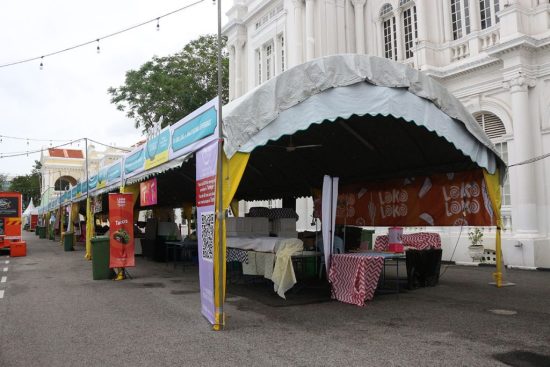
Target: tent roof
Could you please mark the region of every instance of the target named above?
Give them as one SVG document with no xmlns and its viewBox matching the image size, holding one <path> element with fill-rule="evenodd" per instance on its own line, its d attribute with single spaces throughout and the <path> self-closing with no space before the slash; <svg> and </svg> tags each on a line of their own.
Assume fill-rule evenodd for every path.
<svg viewBox="0 0 550 367">
<path fill-rule="evenodd" d="M 256 88 L 224 107 L 224 133 L 226 140 L 224 148 L 228 158 L 238 151 L 247 152 L 281 138 L 309 128 L 313 124 L 319 124 L 329 121 L 347 120 L 356 116 L 365 117 L 363 121 L 375 119 L 381 121 L 384 116 L 421 126 L 450 143 L 471 161 L 493 173 L 497 167 L 505 170 L 505 165 L 493 145 L 473 117 L 458 100 L 437 82 L 423 73 L 404 65 L 387 59 L 365 55 L 335 55 L 314 60 L 294 67 Z M 392 139 L 392 131 L 385 130 L 373 138 Z M 349 136 L 349 143 L 357 143 L 356 138 Z M 426 140 L 417 140 L 416 144 L 424 144 Z"/>
<path fill-rule="evenodd" d="M 506 166 L 477 122 L 458 100 L 437 82 L 421 72 L 390 60 L 364 55 L 335 55 L 314 60 L 295 67 L 270 80 L 224 107 L 225 152 L 229 158 L 237 152 L 253 152 L 237 192 L 237 198 L 250 200 L 311 195 L 311 188 L 320 188 L 324 174 L 339 177 L 342 184 L 477 169 L 481 166 L 493 174 L 498 167 L 504 174 Z"/>
</svg>

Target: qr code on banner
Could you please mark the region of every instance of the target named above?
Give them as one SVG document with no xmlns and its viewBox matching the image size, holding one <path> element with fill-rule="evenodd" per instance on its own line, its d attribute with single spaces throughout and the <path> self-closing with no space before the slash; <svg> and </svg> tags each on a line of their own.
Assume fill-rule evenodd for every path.
<svg viewBox="0 0 550 367">
<path fill-rule="evenodd" d="M 202 246 L 202 257 L 205 259 L 213 259 L 214 235 L 214 229 L 215 213 L 211 212 L 209 213 L 205 213 L 201 214 L 201 224 L 203 245 Z"/>
</svg>

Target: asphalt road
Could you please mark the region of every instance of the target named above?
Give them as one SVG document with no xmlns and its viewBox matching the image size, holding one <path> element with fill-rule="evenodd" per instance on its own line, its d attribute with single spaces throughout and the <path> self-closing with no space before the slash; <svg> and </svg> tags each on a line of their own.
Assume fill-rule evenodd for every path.
<svg viewBox="0 0 550 367">
<path fill-rule="evenodd" d="M 0 366 L 217 366 L 550 366 L 550 272 L 508 270 L 505 278 L 517 286 L 498 289 L 490 285 L 492 268 L 448 266 L 438 286 L 395 294 L 379 295 L 362 308 L 333 301 L 288 307 L 269 307 L 251 297 L 240 297 L 229 293 L 226 305 L 227 330 L 214 333 L 200 314 L 198 272 L 192 268 L 174 270 L 171 266 L 138 259 L 136 268 L 131 270 L 134 279 L 117 282 L 92 280 L 91 263 L 85 260 L 82 245 L 73 252 L 65 252 L 58 243 L 40 239 L 27 232 L 28 256 L 20 258 L 0 257 L 0 269 L 6 280 L 0 287 L 4 294 L 0 301 Z M 513 315 L 495 314 L 489 310 L 513 311 Z"/>
</svg>

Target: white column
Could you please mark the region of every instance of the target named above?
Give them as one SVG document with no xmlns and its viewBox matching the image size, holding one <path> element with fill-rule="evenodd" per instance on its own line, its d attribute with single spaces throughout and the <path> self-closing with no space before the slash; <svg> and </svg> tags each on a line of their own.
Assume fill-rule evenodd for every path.
<svg viewBox="0 0 550 367">
<path fill-rule="evenodd" d="M 443 16 L 444 22 L 443 20 L 444 32 L 444 42 L 448 42 L 453 40 L 452 31 L 451 16 L 451 12 L 449 0 L 444 0 L 443 3 Z"/>
<path fill-rule="evenodd" d="M 235 87 L 236 89 L 235 68 L 235 48 L 233 44 L 228 44 L 227 47 L 229 51 L 229 99 L 230 101 L 236 98 Z"/>
<path fill-rule="evenodd" d="M 300 64 L 304 62 L 303 55 L 303 10 L 302 12 L 303 4 L 303 0 L 293 0 L 294 8 L 294 52 L 293 59 L 294 61 L 292 66 Z"/>
<path fill-rule="evenodd" d="M 376 56 L 383 57 L 385 57 L 384 52 L 384 38 L 382 26 L 382 21 L 378 18 L 375 22 L 375 28 L 376 40 L 375 42 L 377 46 L 377 51 Z"/>
<path fill-rule="evenodd" d="M 402 25 L 403 27 L 402 13 L 401 9 L 396 9 L 395 12 L 396 29 L 397 49 L 397 60 L 401 60 L 404 58 L 403 43 L 403 32 Z"/>
<path fill-rule="evenodd" d="M 428 38 L 427 30 L 428 22 L 428 8 L 426 5 L 426 0 L 416 0 L 415 2 L 416 6 L 417 22 L 418 37 L 418 41 L 426 41 Z M 434 9 L 429 9 L 432 10 Z"/>
<path fill-rule="evenodd" d="M 337 2 L 337 44 L 338 42 L 337 49 L 338 53 L 346 53 L 346 34 L 345 11 L 345 0 L 336 0 Z"/>
<path fill-rule="evenodd" d="M 355 30 L 356 52 L 358 54 L 365 54 L 365 36 L 364 13 L 364 6 L 367 0 L 351 0 L 354 7 L 355 21 Z"/>
<path fill-rule="evenodd" d="M 329 55 L 338 53 L 338 47 L 337 42 L 338 32 L 337 11 L 337 7 L 336 0 L 326 0 L 326 11 L 327 29 L 326 33 L 327 39 L 327 50 Z"/>
<path fill-rule="evenodd" d="M 312 60 L 315 56 L 315 44 L 314 23 L 314 10 L 315 0 L 306 0 L 306 61 Z"/>
<path fill-rule="evenodd" d="M 480 13 L 479 0 L 468 0 L 469 2 L 470 27 L 472 33 L 473 32 L 480 30 Z"/>
<path fill-rule="evenodd" d="M 535 148 L 535 139 L 538 137 L 535 130 L 537 125 L 531 119 L 529 107 L 529 93 L 528 88 L 534 86 L 534 81 L 521 76 L 503 84 L 505 88 L 509 88 L 511 93 L 512 110 L 515 156 L 514 161 L 519 162 L 535 157 L 536 153 Z M 520 166 L 514 167 L 517 184 L 516 193 L 517 191 L 517 205 L 516 214 L 513 218 L 513 225 L 514 229 L 517 234 L 534 234 L 538 233 L 537 216 L 537 189 L 535 169 L 535 164 L 526 164 Z"/>
<path fill-rule="evenodd" d="M 243 57 L 243 48 L 245 44 L 245 39 L 237 39 L 234 44 L 235 50 L 235 84 L 234 82 L 235 90 L 234 95 L 236 99 L 243 94 L 243 82 L 242 73 L 243 67 L 242 63 Z"/>
</svg>

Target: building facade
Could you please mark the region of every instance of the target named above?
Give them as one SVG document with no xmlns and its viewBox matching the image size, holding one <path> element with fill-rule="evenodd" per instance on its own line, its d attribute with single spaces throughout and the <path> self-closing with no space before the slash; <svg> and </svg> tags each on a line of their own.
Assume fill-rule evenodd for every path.
<svg viewBox="0 0 550 367">
<path fill-rule="evenodd" d="M 45 205 L 51 200 L 56 198 L 72 186 L 76 185 L 78 181 L 82 181 L 86 179 L 86 158 L 83 150 L 77 149 L 49 148 L 42 151 L 40 160 L 41 166 L 40 172 L 41 176 L 41 205 Z M 129 148 L 113 148 L 109 147 L 102 151 L 98 151 L 94 145 L 88 145 L 88 170 L 90 174 L 97 172 L 101 166 L 106 166 L 121 158 Z"/>
<path fill-rule="evenodd" d="M 230 56 L 230 99 L 234 99 L 291 67 L 315 58 L 340 53 L 363 53 L 388 58 L 421 70 L 436 79 L 462 101 L 484 129 L 511 168 L 503 189 L 503 210 L 504 228 L 503 251 L 506 263 L 517 266 L 550 268 L 550 216 L 548 212 L 550 190 L 550 159 L 544 159 L 521 165 L 512 165 L 546 155 L 550 149 L 550 0 L 236 0 L 227 14 L 229 20 L 224 28 Z M 456 235 L 449 229 L 448 242 L 452 244 Z"/>
</svg>

